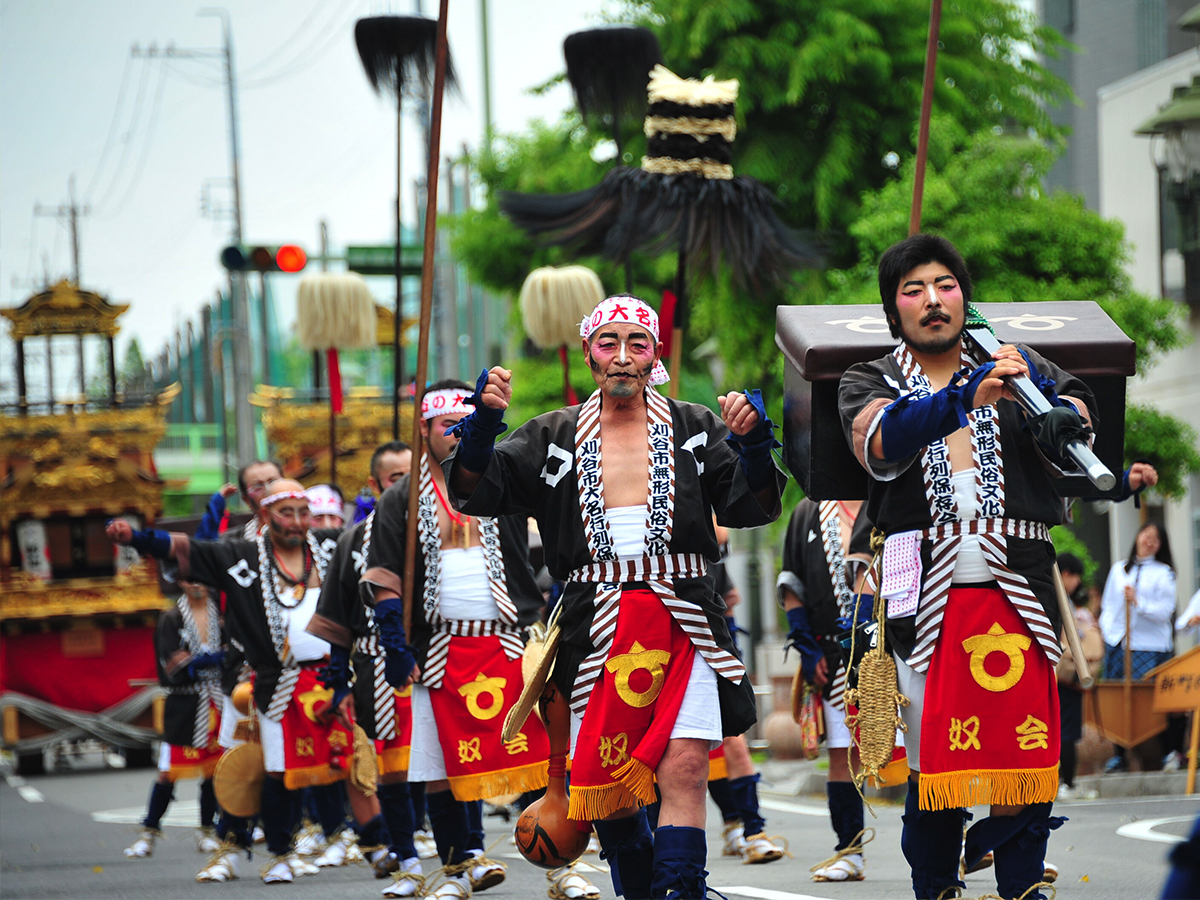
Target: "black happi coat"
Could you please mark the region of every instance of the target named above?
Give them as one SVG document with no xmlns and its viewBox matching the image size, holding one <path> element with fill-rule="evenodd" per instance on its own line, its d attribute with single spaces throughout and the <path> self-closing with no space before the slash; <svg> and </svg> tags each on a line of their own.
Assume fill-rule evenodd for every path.
<svg viewBox="0 0 1200 900">
<path fill-rule="evenodd" d="M 500 442 L 479 484 L 470 498 L 455 498 L 464 512 L 478 515 L 515 514 L 535 516 L 544 545 L 545 563 L 553 579 L 566 581 L 563 597 L 562 638 L 552 677 L 565 697 L 571 697 L 580 663 L 595 650 L 590 635 L 597 584 L 568 581 L 571 571 L 593 564 L 584 530 L 574 462 L 576 424 L 582 407 L 573 406 L 537 416 Z M 779 498 L 787 477 L 776 470 L 774 510 L 765 511 L 749 488 L 736 452 L 725 440 L 730 433 L 720 418 L 700 404 L 668 400 L 674 433 L 675 478 L 674 515 L 669 552 L 702 554 L 711 564 L 721 559 L 712 519 L 713 512 L 721 525 L 738 528 L 760 526 L 775 520 L 781 511 Z M 738 657 L 724 615 L 726 611 L 711 572 L 702 578 L 674 578 L 675 595 L 703 610 L 716 645 Z M 717 677 L 724 733 L 729 736 L 744 734 L 757 720 L 749 676 L 738 685 Z M 455 455 L 442 464 L 449 482 Z"/>
<path fill-rule="evenodd" d="M 359 581 L 366 567 L 363 545 L 372 517 L 361 521 L 344 531 L 338 540 L 330 558 L 326 577 L 316 611 L 306 630 L 338 646 L 352 649 L 355 641 L 378 633 L 360 596 Z M 355 651 L 350 655 L 354 678 L 353 686 L 356 720 L 372 740 L 378 736 L 375 728 L 374 657 Z"/>
<path fill-rule="evenodd" d="M 188 676 L 187 667 L 193 656 L 185 640 L 183 616 L 176 604 L 160 613 L 154 636 L 157 678 L 160 686 L 167 690 L 164 706 L 164 723 L 162 739 L 175 746 L 192 746 L 194 742 L 194 725 L 200 695 L 193 691 L 179 691 L 196 685 L 196 680 Z M 221 631 L 222 647 L 226 643 L 227 637 L 223 625 Z"/>
<path fill-rule="evenodd" d="M 844 432 L 856 456 L 874 476 L 868 480 L 868 498 L 865 508 L 871 521 L 886 534 L 931 528 L 932 521 L 919 452 L 891 467 L 879 460 L 871 459 L 863 446 L 866 430 L 879 411 L 899 397 L 897 385 L 908 387 L 899 363 L 891 353 L 881 359 L 854 365 L 843 374 L 839 388 L 839 406 Z M 1066 503 L 1054 489 L 1055 470 L 1043 457 L 1030 433 L 1023 426 L 1024 414 L 1016 402 L 1003 399 L 996 404 L 1005 487 L 1005 518 L 1025 520 L 1053 526 L 1066 521 Z M 1008 566 L 1027 581 L 1056 631 L 1062 627 L 1051 571 L 1056 558 L 1051 542 L 1008 536 Z M 1099 423 L 1095 398 L 1086 384 L 1028 347 L 1020 344 L 1040 372 L 1054 380 L 1058 395 L 1069 396 L 1085 403 L 1094 428 Z M 916 642 L 915 615 L 888 621 L 887 635 L 892 646 L 905 659 Z M 931 568 L 931 541 L 922 541 L 922 581 Z"/>
<path fill-rule="evenodd" d="M 275 649 L 266 615 L 260 579 L 258 541 L 235 538 L 213 542 L 192 540 L 185 535 L 172 533 L 172 546 L 178 565 L 176 577 L 208 585 L 226 593 L 225 623 L 230 644 L 255 672 L 254 698 L 257 709 L 265 714 L 282 673 L 282 664 Z M 341 529 L 315 529 L 311 532 L 319 547 L 326 540 L 337 540 Z M 314 568 L 319 569 L 314 559 Z"/>
<path fill-rule="evenodd" d="M 838 632 L 836 620 L 841 615 L 830 574 L 824 545 L 819 503 L 806 498 L 797 505 L 792 514 L 784 540 L 781 571 L 777 583 L 782 604 L 782 588 L 786 587 L 795 593 L 807 611 L 810 625 L 825 654 L 829 669 L 829 679 L 822 693 L 828 698 L 838 666 L 844 662 L 846 653 L 835 638 Z M 866 566 L 870 561 L 870 533 L 872 527 L 864 504 L 856 517 L 849 536 L 842 534 L 844 564 L 856 560 Z M 855 578 L 846 574 L 847 585 L 853 593 Z"/>
<path fill-rule="evenodd" d="M 376 508 L 372 537 L 363 580 L 399 592 L 404 574 L 410 476 L 404 476 L 382 494 Z M 528 528 L 527 515 L 499 516 L 497 523 L 507 590 L 517 612 L 517 625 L 523 628 L 539 620 L 545 602 L 529 560 Z M 411 590 L 411 633 L 408 637 L 418 665 L 424 669 L 433 630 L 424 612 L 424 595 L 426 571 L 424 549 L 418 532 L 414 584 Z"/>
</svg>

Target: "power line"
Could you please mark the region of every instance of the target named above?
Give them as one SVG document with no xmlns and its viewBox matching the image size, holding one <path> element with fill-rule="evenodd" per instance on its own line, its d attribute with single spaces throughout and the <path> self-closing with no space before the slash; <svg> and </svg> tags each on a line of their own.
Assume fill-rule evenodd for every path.
<svg viewBox="0 0 1200 900">
<path fill-rule="evenodd" d="M 250 65 L 242 71 L 241 75 L 245 77 L 271 63 L 274 59 L 282 54 L 284 50 L 293 44 L 320 10 L 327 5 L 321 0 L 315 0 L 307 15 L 290 35 L 275 49 L 257 62 Z"/>
<path fill-rule="evenodd" d="M 167 70 L 165 65 L 160 65 L 159 76 L 154 99 L 142 146 L 142 151 L 126 190 L 121 199 L 105 218 L 111 218 L 124 207 L 140 183 L 154 138 L 163 93 L 166 80 Z"/>
<path fill-rule="evenodd" d="M 241 82 L 243 89 L 255 89 L 265 87 L 284 79 L 297 72 L 307 68 L 325 56 L 339 38 L 345 37 L 347 24 L 357 16 L 360 3 L 353 3 L 348 10 L 350 15 L 344 15 L 335 28 L 331 27 L 333 19 L 322 28 L 316 38 L 312 41 L 278 72 Z"/>
<path fill-rule="evenodd" d="M 133 61 L 132 54 L 126 58 L 121 81 L 113 114 L 100 158 L 85 191 L 85 196 L 91 196 L 92 191 L 96 184 L 110 151 L 113 139 L 115 137 L 120 116 L 122 111 L 130 73 Z"/>
<path fill-rule="evenodd" d="M 133 131 L 141 117 L 141 111 L 149 76 L 149 66 L 143 62 L 138 88 L 130 118 L 122 139 L 122 149 L 115 168 L 105 189 L 104 194 L 97 207 L 103 207 L 106 201 L 123 174 L 134 136 Z M 138 56 L 136 46 L 131 53 L 131 58 Z"/>
</svg>

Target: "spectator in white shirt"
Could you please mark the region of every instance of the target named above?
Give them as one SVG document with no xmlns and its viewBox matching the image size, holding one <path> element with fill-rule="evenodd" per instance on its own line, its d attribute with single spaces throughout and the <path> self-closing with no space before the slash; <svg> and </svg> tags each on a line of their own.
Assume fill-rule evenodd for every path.
<svg viewBox="0 0 1200 900">
<path fill-rule="evenodd" d="M 1195 628 L 1200 625 L 1200 589 L 1192 597 L 1183 612 L 1176 621 L 1175 627 L 1177 632 L 1184 632 Z"/>
<path fill-rule="evenodd" d="M 1108 679 L 1124 678 L 1125 645 L 1127 640 L 1132 653 L 1131 672 L 1134 680 L 1142 679 L 1147 672 L 1173 656 L 1173 622 L 1177 607 L 1176 581 L 1167 534 L 1158 523 L 1150 522 L 1139 531 L 1127 560 L 1113 564 L 1101 600 L 1100 625 L 1106 647 L 1103 674 Z M 1126 764 L 1122 748 L 1118 748 L 1106 766 L 1105 772 L 1125 771 Z M 1127 611 L 1130 632 L 1126 636 Z"/>
</svg>

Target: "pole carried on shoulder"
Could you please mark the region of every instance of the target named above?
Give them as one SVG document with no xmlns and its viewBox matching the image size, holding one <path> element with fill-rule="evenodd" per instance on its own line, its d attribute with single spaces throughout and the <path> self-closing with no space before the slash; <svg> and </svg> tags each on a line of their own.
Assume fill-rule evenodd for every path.
<svg viewBox="0 0 1200 900">
<path fill-rule="evenodd" d="M 437 30 L 435 73 L 430 121 L 427 182 L 424 230 L 420 318 L 411 441 L 413 464 L 409 485 L 404 577 L 402 588 L 403 622 L 406 636 L 411 634 L 412 602 L 412 586 L 415 580 L 419 475 L 423 450 L 423 443 L 420 429 L 421 409 L 428 369 L 428 349 L 431 318 L 436 231 L 441 129 L 448 56 L 447 21 L 449 0 L 440 0 Z"/>
</svg>

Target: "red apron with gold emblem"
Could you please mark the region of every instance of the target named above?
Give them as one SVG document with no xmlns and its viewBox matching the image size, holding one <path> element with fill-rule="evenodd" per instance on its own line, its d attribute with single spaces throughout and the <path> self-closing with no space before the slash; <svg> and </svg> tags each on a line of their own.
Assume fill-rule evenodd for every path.
<svg viewBox="0 0 1200 900">
<path fill-rule="evenodd" d="M 506 745 L 501 736 L 505 714 L 518 702 L 523 686 L 521 659 L 509 660 L 497 635 L 472 637 L 452 636 L 450 642 L 442 687 L 428 690 L 450 785 L 456 800 L 469 801 L 540 789 L 548 784 L 549 742 L 541 719 L 531 715 L 516 737 Z"/>
<path fill-rule="evenodd" d="M 599 820 L 623 808 L 655 802 L 654 773 L 666 747 L 686 690 L 692 667 L 695 648 L 657 595 L 647 589 L 625 590 L 620 596 L 616 629 L 609 655 L 591 691 L 572 759 L 569 819 Z"/>
<path fill-rule="evenodd" d="M 301 671 L 291 699 L 280 721 L 283 733 L 285 760 L 284 782 L 288 790 L 333 783 L 346 777 L 348 760 L 353 748 L 353 735 L 334 717 L 326 725 L 319 722 L 316 714 L 331 702 L 334 691 L 319 682 L 317 668 L 306 668 Z"/>
<path fill-rule="evenodd" d="M 170 767 L 167 773 L 171 781 L 199 778 L 207 779 L 212 777 L 223 750 L 218 741 L 220 726 L 220 709 L 211 699 L 208 703 L 209 711 L 207 738 L 205 747 L 200 748 L 189 746 L 170 745 Z"/>
<path fill-rule="evenodd" d="M 410 685 L 401 690 L 394 690 L 395 713 L 396 717 L 396 737 L 374 741 L 379 775 L 408 772 L 412 734 L 412 686 Z"/>
<path fill-rule="evenodd" d="M 987 804 L 1018 805 L 1053 801 L 1057 791 L 1060 739 L 1058 698 L 1053 667 L 1016 610 L 998 588 L 950 588 L 941 630 L 927 675 L 921 730 L 920 808 L 933 810 Z"/>
</svg>

